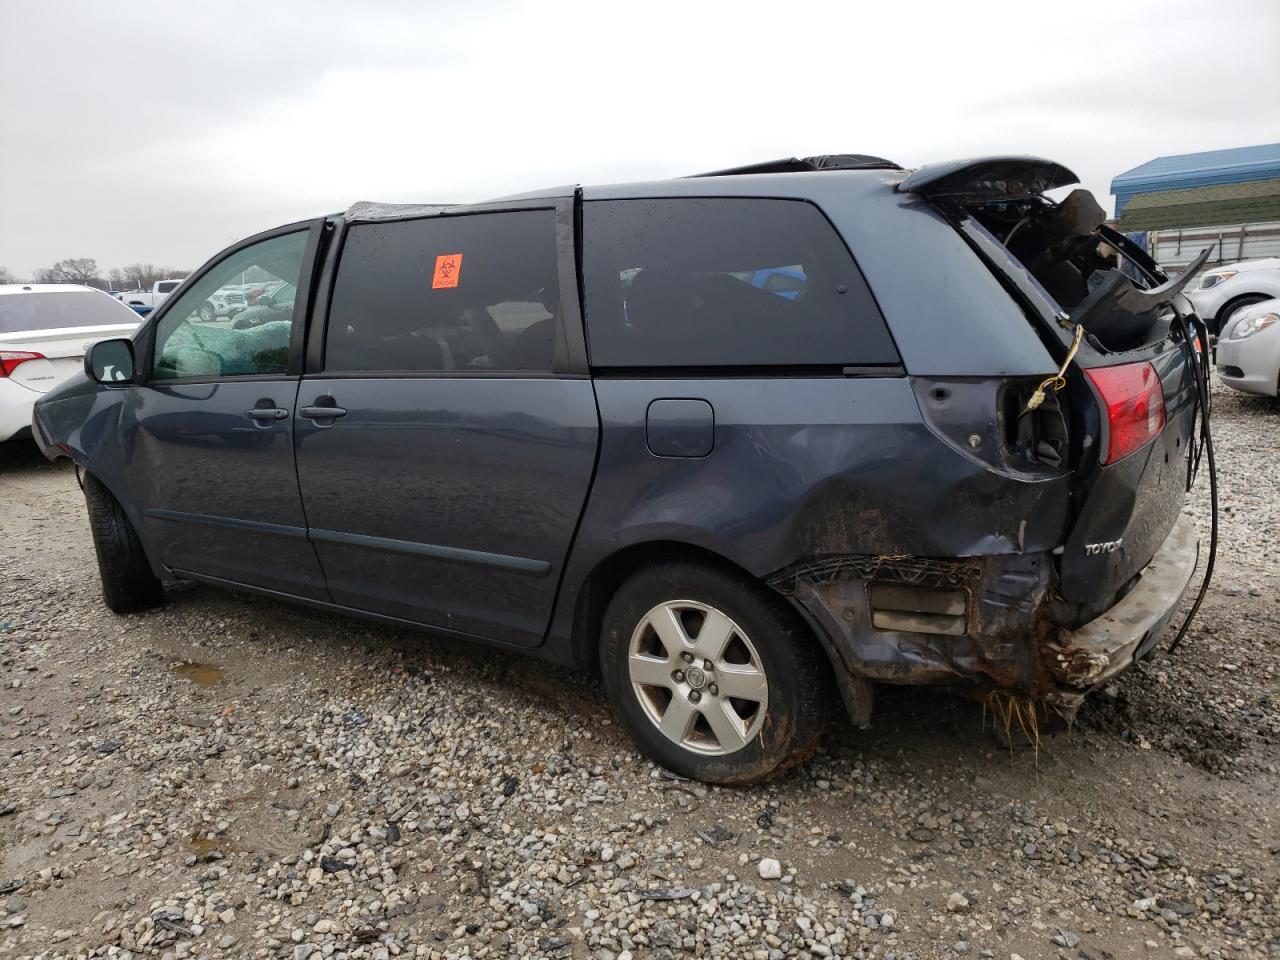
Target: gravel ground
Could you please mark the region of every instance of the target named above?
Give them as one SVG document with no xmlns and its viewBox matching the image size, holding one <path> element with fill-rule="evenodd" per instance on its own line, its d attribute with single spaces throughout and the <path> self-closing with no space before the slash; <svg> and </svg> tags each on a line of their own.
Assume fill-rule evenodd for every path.
<svg viewBox="0 0 1280 960">
<path fill-rule="evenodd" d="M 101 606 L 82 499 L 68 466 L 46 464 L 27 446 L 0 448 L 4 525 L 0 551 L 0 957 L 118 956 L 667 958 L 672 957 L 995 957 L 999 958 L 1280 957 L 1280 668 L 1278 403 L 1219 391 L 1215 408 L 1224 518 L 1219 573 L 1197 624 L 1179 654 L 1135 668 L 1087 705 L 1076 727 L 1029 750 L 999 748 L 975 703 L 932 690 L 887 690 L 868 733 L 834 722 L 814 760 L 761 787 L 725 790 L 673 779 L 639 755 L 609 715 L 598 681 L 543 664 L 202 587 L 173 590 L 167 607 L 141 617 L 115 618 Z M 1203 486 L 1191 508 L 1204 523 Z"/>
</svg>

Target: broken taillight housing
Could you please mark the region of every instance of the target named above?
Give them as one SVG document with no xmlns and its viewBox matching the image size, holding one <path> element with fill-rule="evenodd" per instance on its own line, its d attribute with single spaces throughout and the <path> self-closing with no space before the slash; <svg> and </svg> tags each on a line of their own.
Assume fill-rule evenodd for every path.
<svg viewBox="0 0 1280 960">
<path fill-rule="evenodd" d="M 26 361 L 46 359 L 41 353 L 29 351 L 0 350 L 0 378 L 9 377 L 16 368 Z"/>
<path fill-rule="evenodd" d="M 1087 368 L 1084 372 L 1099 394 L 1106 413 L 1108 428 L 1107 447 L 1101 463 L 1111 464 L 1135 452 L 1158 436 L 1166 423 L 1166 414 L 1160 378 L 1151 363 L 1144 361 L 1114 366 Z"/>
</svg>

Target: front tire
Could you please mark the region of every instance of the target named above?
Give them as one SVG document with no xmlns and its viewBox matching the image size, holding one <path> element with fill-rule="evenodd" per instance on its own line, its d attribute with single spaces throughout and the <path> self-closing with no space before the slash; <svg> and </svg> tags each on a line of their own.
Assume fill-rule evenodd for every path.
<svg viewBox="0 0 1280 960">
<path fill-rule="evenodd" d="M 217 313 L 215 307 L 210 303 L 206 302 L 201 305 L 199 309 L 199 319 L 205 323 L 213 323 L 217 318 Z"/>
<path fill-rule="evenodd" d="M 757 781 L 812 755 L 826 720 L 831 692 L 824 659 L 800 617 L 754 581 L 700 565 L 681 563 L 644 569 L 623 584 L 606 609 L 600 643 L 603 678 L 610 701 L 643 751 L 664 767 L 691 778 L 718 784 L 744 784 Z"/>
<path fill-rule="evenodd" d="M 119 614 L 129 614 L 159 606 L 163 601 L 163 587 L 152 571 L 137 534 L 121 506 L 106 488 L 93 475 L 86 475 L 83 485 L 105 602 L 110 611 Z"/>
</svg>

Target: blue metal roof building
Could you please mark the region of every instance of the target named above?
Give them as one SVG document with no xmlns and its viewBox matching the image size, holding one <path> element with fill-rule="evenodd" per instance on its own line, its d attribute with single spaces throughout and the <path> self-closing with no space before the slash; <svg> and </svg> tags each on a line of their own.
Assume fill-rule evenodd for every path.
<svg viewBox="0 0 1280 960">
<path fill-rule="evenodd" d="M 1280 178 L 1280 143 L 1269 144 L 1160 157 L 1120 174 L 1113 179 L 1110 190 L 1116 197 L 1115 215 L 1119 218 L 1125 206 L 1135 195 L 1156 192 Z"/>
</svg>

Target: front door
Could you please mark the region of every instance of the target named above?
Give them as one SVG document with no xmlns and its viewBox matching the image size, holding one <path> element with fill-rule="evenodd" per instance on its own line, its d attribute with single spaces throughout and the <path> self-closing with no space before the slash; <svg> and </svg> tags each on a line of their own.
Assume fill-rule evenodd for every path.
<svg viewBox="0 0 1280 960">
<path fill-rule="evenodd" d="M 568 371 L 565 317 L 581 331 L 573 290 L 572 247 L 557 250 L 557 210 L 547 208 L 353 224 L 347 231 L 331 298 L 321 367 L 302 379 L 295 424 L 299 480 L 312 538 L 334 602 L 466 634 L 526 645 L 539 643 L 550 618 L 563 564 L 585 500 L 595 459 L 599 425 L 591 381 Z"/>
<path fill-rule="evenodd" d="M 295 309 L 260 325 L 237 324 L 235 318 L 212 318 L 202 308 L 215 293 L 245 282 L 286 283 L 307 288 L 321 225 L 315 221 L 240 246 L 200 274 L 161 315 L 154 331 L 152 361 L 145 385 L 133 388 L 122 414 L 121 435 L 127 447 L 126 481 L 134 501 L 145 505 L 141 516 L 143 540 L 174 570 L 316 599 L 328 600 L 319 563 L 308 539 L 294 465 L 293 412 L 301 372 L 303 297 Z"/>
</svg>

